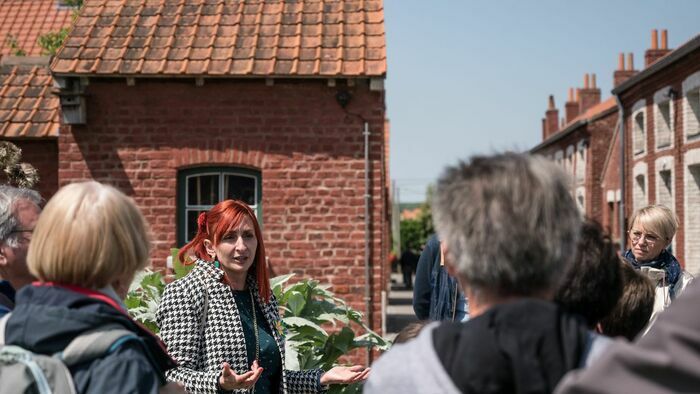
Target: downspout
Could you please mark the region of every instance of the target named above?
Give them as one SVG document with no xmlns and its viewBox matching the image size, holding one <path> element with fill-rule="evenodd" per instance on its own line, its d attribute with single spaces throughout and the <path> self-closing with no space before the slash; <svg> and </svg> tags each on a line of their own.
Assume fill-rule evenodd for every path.
<svg viewBox="0 0 700 394">
<path fill-rule="evenodd" d="M 367 327 L 371 327 L 372 316 L 371 303 L 371 283 L 370 260 L 371 256 L 370 251 L 371 246 L 370 227 L 371 223 L 370 200 L 371 196 L 370 183 L 370 174 L 369 141 L 370 134 L 368 121 L 364 121 L 364 129 L 363 133 L 364 139 L 364 160 L 365 180 L 364 209 L 365 249 L 365 259 L 364 263 L 365 273 L 365 296 Z M 366 357 L 368 367 L 371 360 L 371 350 L 368 349 Z"/>
<path fill-rule="evenodd" d="M 625 254 L 626 233 L 625 222 L 625 192 L 626 188 L 625 165 L 625 146 L 624 109 L 618 95 L 614 95 L 618 108 L 618 121 L 620 137 L 620 208 L 618 214 L 619 218 L 620 242 L 620 253 Z"/>
</svg>

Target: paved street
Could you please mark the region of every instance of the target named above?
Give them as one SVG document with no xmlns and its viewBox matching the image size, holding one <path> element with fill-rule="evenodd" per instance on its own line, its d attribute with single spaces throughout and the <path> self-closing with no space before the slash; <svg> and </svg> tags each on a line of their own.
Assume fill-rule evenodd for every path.
<svg viewBox="0 0 700 394">
<path fill-rule="evenodd" d="M 406 289 L 403 285 L 402 278 L 400 273 L 391 273 L 391 290 L 388 298 L 387 317 L 387 337 L 392 338 L 404 327 L 408 324 L 417 320 L 414 314 L 412 306 L 412 291 Z"/>
</svg>

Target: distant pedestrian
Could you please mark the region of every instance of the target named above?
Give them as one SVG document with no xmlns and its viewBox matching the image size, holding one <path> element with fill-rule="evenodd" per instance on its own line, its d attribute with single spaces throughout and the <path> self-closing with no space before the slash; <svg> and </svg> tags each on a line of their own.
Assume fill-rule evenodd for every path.
<svg viewBox="0 0 700 394">
<path fill-rule="evenodd" d="M 412 289 L 413 285 L 413 273 L 415 270 L 418 263 L 419 257 L 412 249 L 407 249 L 401 254 L 400 262 L 402 273 L 404 285 L 407 289 Z"/>
<path fill-rule="evenodd" d="M 465 321 L 469 318 L 468 304 L 457 278 L 449 274 L 445 265 L 443 247 L 435 234 L 428 241 L 426 246 L 420 256 L 416 271 L 413 296 L 413 308 L 418 320 L 434 320 Z"/>
</svg>

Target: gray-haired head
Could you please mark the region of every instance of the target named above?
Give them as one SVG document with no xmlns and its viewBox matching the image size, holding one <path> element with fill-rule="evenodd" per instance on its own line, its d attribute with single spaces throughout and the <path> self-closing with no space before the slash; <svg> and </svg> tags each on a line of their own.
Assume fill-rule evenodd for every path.
<svg viewBox="0 0 700 394">
<path fill-rule="evenodd" d="M 11 236 L 13 231 L 15 231 L 18 225 L 18 220 L 16 216 L 15 207 L 17 201 L 24 199 L 31 201 L 38 206 L 42 203 L 42 199 L 38 192 L 30 189 L 13 187 L 8 185 L 0 185 L 0 243 L 4 243 L 11 247 L 17 247 L 17 239 Z"/>
<path fill-rule="evenodd" d="M 475 156 L 468 162 L 461 162 L 456 166 L 448 167 L 438 182 L 433 207 L 435 225 L 440 238 L 447 243 L 452 264 L 474 293 L 486 292 L 496 296 L 523 296 L 534 295 L 553 290 L 572 261 L 581 223 L 580 214 L 569 192 L 569 181 L 566 175 L 553 163 L 543 157 L 512 153 L 505 153 L 492 156 Z"/>
</svg>

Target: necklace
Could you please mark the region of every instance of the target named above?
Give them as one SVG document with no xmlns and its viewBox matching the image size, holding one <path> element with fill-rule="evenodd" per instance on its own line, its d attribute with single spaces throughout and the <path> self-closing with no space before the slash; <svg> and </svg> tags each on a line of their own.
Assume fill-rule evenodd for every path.
<svg viewBox="0 0 700 394">
<path fill-rule="evenodd" d="M 256 357 L 255 359 L 259 362 L 260 358 L 259 351 L 260 353 L 259 337 L 257 320 L 255 304 L 253 293 L 249 286 L 249 292 L 251 300 L 252 313 L 253 317 L 253 321 L 255 340 L 255 346 Z"/>
</svg>

